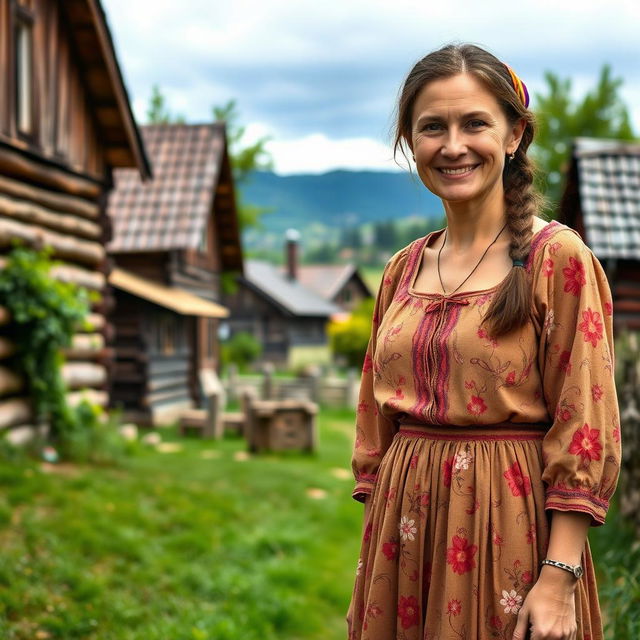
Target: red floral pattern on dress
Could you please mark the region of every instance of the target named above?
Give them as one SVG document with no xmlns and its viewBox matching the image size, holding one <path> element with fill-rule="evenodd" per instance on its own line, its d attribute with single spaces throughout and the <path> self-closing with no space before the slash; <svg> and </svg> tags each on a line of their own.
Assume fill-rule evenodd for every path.
<svg viewBox="0 0 640 640">
<path fill-rule="evenodd" d="M 418 624 L 420 608 L 417 599 L 415 596 L 404 597 L 406 596 L 400 596 L 398 606 L 398 616 L 401 620 L 401 625 L 404 630 Z"/>
<path fill-rule="evenodd" d="M 357 413 L 366 413 L 368 409 L 368 403 L 364 401 L 362 401 L 358 403 L 357 409 Z"/>
<path fill-rule="evenodd" d="M 584 341 L 591 343 L 593 347 L 596 347 L 599 340 L 603 339 L 603 324 L 601 320 L 601 316 L 599 312 L 593 310 L 589 307 L 587 310 L 582 312 L 582 322 L 578 325 L 578 329 L 584 333 Z"/>
<path fill-rule="evenodd" d="M 454 462 L 455 456 L 447 459 L 443 462 L 442 468 L 443 480 L 445 487 L 450 488 L 451 486 L 453 466 Z"/>
<path fill-rule="evenodd" d="M 602 449 L 602 445 L 599 440 L 600 429 L 591 429 L 586 422 L 583 427 L 575 431 L 569 447 L 569 453 L 580 456 L 584 464 L 594 460 L 600 460 L 600 453 Z"/>
<path fill-rule="evenodd" d="M 593 401 L 596 402 L 600 401 L 603 395 L 603 391 L 602 386 L 598 384 L 594 384 L 591 388 L 591 393 Z"/>
<path fill-rule="evenodd" d="M 451 542 L 452 546 L 447 549 L 447 563 L 451 565 L 453 571 L 461 575 L 476 567 L 474 556 L 478 549 L 477 545 L 469 545 L 468 540 L 465 538 L 454 534 Z"/>
<path fill-rule="evenodd" d="M 542 272 L 545 277 L 549 277 L 553 275 L 554 269 L 554 263 L 552 259 L 548 258 L 543 261 L 542 270 Z"/>
<path fill-rule="evenodd" d="M 480 415 L 487 410 L 487 406 L 482 398 L 474 395 L 470 400 L 466 407 L 469 413 L 475 415 Z"/>
<path fill-rule="evenodd" d="M 460 600 L 454 598 L 449 601 L 447 605 L 447 613 L 455 617 L 461 613 L 462 607 Z"/>
<path fill-rule="evenodd" d="M 382 552 L 389 561 L 393 560 L 397 557 L 399 548 L 398 541 L 392 540 L 387 542 L 383 543 L 382 548 Z"/>
<path fill-rule="evenodd" d="M 531 492 L 531 486 L 530 477 L 523 475 L 519 462 L 515 461 L 503 474 L 508 483 L 510 489 L 514 497 L 523 496 L 521 495 L 528 496 Z"/>
<path fill-rule="evenodd" d="M 604 303 L 604 307 L 606 315 L 608 316 L 612 316 L 613 312 L 613 307 L 612 302 L 608 301 Z"/>
<path fill-rule="evenodd" d="M 573 257 L 569 257 L 569 266 L 563 269 L 563 273 L 565 277 L 564 292 L 571 292 L 574 296 L 578 296 L 582 287 L 586 284 L 585 271 L 583 263 Z"/>
<path fill-rule="evenodd" d="M 503 627 L 503 623 L 500 617 L 495 615 L 490 618 L 490 619 L 489 623 L 492 628 L 497 630 L 501 630 Z"/>
<path fill-rule="evenodd" d="M 569 375 L 571 374 L 571 370 L 572 366 L 570 361 L 571 355 L 570 351 L 565 350 L 561 353 L 559 358 L 558 365 L 559 369 Z"/>
<path fill-rule="evenodd" d="M 370 353 L 366 353 L 362 369 L 362 373 L 367 373 L 371 371 L 372 370 L 373 362 Z"/>
</svg>

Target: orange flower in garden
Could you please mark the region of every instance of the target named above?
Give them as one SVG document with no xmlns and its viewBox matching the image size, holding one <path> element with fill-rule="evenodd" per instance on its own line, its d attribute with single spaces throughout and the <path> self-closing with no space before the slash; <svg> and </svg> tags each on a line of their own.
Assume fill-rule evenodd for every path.
<svg viewBox="0 0 640 640">
<path fill-rule="evenodd" d="M 601 319 L 600 313 L 589 308 L 587 310 L 582 312 L 583 321 L 578 325 L 578 329 L 584 333 L 584 342 L 591 342 L 592 346 L 596 347 L 599 340 L 603 338 L 603 325 Z"/>
</svg>

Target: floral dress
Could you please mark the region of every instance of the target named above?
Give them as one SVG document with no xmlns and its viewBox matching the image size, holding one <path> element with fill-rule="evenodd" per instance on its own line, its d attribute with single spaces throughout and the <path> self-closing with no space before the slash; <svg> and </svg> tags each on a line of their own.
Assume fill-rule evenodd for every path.
<svg viewBox="0 0 640 640">
<path fill-rule="evenodd" d="M 372 332 L 363 366 L 352 461 L 356 484 L 352 496 L 361 502 L 368 493 L 373 502 L 364 529 L 351 602 L 346 616 L 349 640 L 455 640 L 511 639 L 522 602 L 539 575 L 539 563 L 546 555 L 552 510 L 585 512 L 594 526 L 602 524 L 617 481 L 620 458 L 620 426 L 614 379 L 611 293 L 602 267 L 575 231 L 555 221 L 535 233 L 525 267 L 533 290 L 533 305 L 528 324 L 494 340 L 480 324 L 497 288 L 443 295 L 416 291 L 413 286 L 424 250 L 442 231 L 420 238 L 394 255 L 387 263 L 376 300 Z M 597 640 L 603 637 L 594 572 L 588 542 L 581 561 L 585 571 L 575 592 L 579 640 Z"/>
</svg>

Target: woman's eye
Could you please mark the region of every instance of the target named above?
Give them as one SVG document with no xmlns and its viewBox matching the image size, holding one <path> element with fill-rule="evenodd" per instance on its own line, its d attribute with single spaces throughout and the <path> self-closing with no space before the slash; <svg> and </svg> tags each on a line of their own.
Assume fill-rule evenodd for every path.
<svg viewBox="0 0 640 640">
<path fill-rule="evenodd" d="M 480 120 L 473 120 L 468 123 L 470 124 L 472 128 L 475 128 L 485 126 L 486 123 L 484 121 Z"/>
<path fill-rule="evenodd" d="M 426 131 L 435 131 L 439 130 L 441 124 L 437 123 L 428 123 L 424 125 L 423 130 Z"/>
</svg>

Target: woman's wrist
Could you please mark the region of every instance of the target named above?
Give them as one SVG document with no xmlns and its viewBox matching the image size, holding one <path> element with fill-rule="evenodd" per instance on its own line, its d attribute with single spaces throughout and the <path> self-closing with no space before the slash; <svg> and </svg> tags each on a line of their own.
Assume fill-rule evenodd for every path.
<svg viewBox="0 0 640 640">
<path fill-rule="evenodd" d="M 542 565 L 538 580 L 538 581 L 547 584 L 552 585 L 557 588 L 565 589 L 573 592 L 577 589 L 578 579 L 568 571 L 554 566 L 546 565 Z"/>
</svg>

